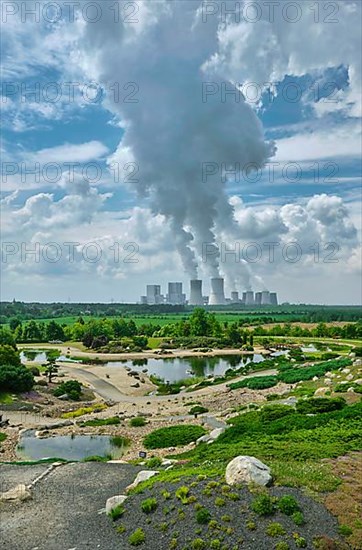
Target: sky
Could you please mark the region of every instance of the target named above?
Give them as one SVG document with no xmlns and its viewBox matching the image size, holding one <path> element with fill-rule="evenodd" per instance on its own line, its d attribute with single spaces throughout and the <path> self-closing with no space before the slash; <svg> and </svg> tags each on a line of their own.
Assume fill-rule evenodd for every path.
<svg viewBox="0 0 362 550">
<path fill-rule="evenodd" d="M 3 126 L 1 146 L 1 201 L 2 215 L 1 300 L 96 302 L 136 302 L 145 291 L 146 284 L 161 284 L 165 294 L 168 281 L 182 281 L 188 294 L 190 278 L 203 278 L 206 294 L 210 277 L 225 276 L 227 296 L 233 290 L 277 291 L 281 302 L 332 304 L 361 304 L 361 2 L 352 0 L 329 2 L 274 2 L 177 0 L 45 2 L 2 1 L 2 81 L 0 102 Z"/>
</svg>

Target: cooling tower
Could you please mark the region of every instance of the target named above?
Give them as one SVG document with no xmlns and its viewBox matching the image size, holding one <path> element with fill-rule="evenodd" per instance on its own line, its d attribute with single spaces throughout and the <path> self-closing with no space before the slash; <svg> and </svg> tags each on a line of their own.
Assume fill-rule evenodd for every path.
<svg viewBox="0 0 362 550">
<path fill-rule="evenodd" d="M 260 292 L 256 292 L 255 295 L 255 305 L 261 305 L 262 299 L 262 293 Z"/>
<path fill-rule="evenodd" d="M 211 290 L 209 300 L 209 305 L 221 305 L 225 304 L 224 285 L 224 279 L 222 278 L 212 278 L 210 282 L 211 282 Z"/>
<path fill-rule="evenodd" d="M 244 292 L 242 294 L 242 303 L 245 304 L 246 302 L 246 294 L 248 293 Z"/>
<path fill-rule="evenodd" d="M 168 285 L 167 303 L 174 305 L 184 304 L 184 296 L 182 293 L 182 283 L 180 282 L 169 282 Z"/>
<path fill-rule="evenodd" d="M 235 303 L 239 302 L 239 295 L 237 291 L 233 291 L 232 293 L 231 291 L 231 300 L 234 304 Z"/>
<path fill-rule="evenodd" d="M 273 305 L 278 305 L 278 301 L 277 294 L 276 292 L 271 292 L 270 295 L 270 304 Z"/>
<path fill-rule="evenodd" d="M 202 288 L 202 280 L 199 280 L 195 279 L 190 281 L 190 294 L 189 305 L 203 305 Z"/>
<path fill-rule="evenodd" d="M 245 303 L 247 305 L 254 305 L 254 292 L 252 291 L 248 291 L 246 292 Z"/>
<path fill-rule="evenodd" d="M 264 291 L 262 292 L 261 301 L 261 305 L 269 305 L 270 303 L 270 295 L 269 291 Z"/>
</svg>

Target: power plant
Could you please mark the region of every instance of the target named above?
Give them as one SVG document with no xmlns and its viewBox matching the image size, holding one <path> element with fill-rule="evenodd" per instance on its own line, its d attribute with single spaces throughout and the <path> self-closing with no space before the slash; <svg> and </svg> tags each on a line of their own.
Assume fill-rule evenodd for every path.
<svg viewBox="0 0 362 550">
<path fill-rule="evenodd" d="M 140 304 L 156 305 L 160 304 L 179 305 L 202 306 L 207 305 L 214 306 L 232 304 L 237 304 L 260 307 L 270 305 L 278 305 L 278 300 L 277 293 L 266 290 L 255 292 L 252 290 L 243 291 L 240 300 L 239 292 L 235 290 L 231 292 L 230 298 L 225 298 L 224 281 L 222 277 L 210 278 L 210 296 L 204 296 L 202 291 L 203 283 L 202 279 L 194 279 L 190 280 L 190 292 L 188 301 L 183 290 L 183 282 L 169 282 L 166 297 L 161 292 L 161 285 L 153 284 L 146 286 L 146 295 L 140 297 Z"/>
<path fill-rule="evenodd" d="M 225 299 L 224 290 L 224 279 L 222 278 L 212 278 L 210 282 L 211 282 L 211 292 L 209 298 L 209 305 L 222 305 L 226 303 Z"/>
<path fill-rule="evenodd" d="M 202 280 L 195 279 L 190 281 L 190 294 L 189 305 L 193 305 L 198 306 L 204 305 L 204 302 L 202 294 Z"/>
</svg>

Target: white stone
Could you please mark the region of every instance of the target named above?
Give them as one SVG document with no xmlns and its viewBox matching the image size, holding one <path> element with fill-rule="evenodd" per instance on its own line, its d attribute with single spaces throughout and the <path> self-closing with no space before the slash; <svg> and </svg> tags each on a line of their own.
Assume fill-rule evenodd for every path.
<svg viewBox="0 0 362 550">
<path fill-rule="evenodd" d="M 354 388 L 353 387 L 349 387 L 347 390 L 348 393 L 354 393 Z"/>
<path fill-rule="evenodd" d="M 353 362 L 353 366 L 359 367 L 362 366 L 362 359 L 357 359 Z"/>
<path fill-rule="evenodd" d="M 329 386 L 332 384 L 332 380 L 328 378 L 327 377 L 324 381 L 325 384 Z"/>
<path fill-rule="evenodd" d="M 353 374 L 350 374 L 346 376 L 346 380 L 350 381 L 353 380 L 354 377 Z"/>
<path fill-rule="evenodd" d="M 316 376 L 315 376 L 311 379 L 314 381 L 318 381 L 318 377 Z"/>
<path fill-rule="evenodd" d="M 345 374 L 349 374 L 350 373 L 350 369 L 346 368 L 342 369 L 341 372 Z"/>
<path fill-rule="evenodd" d="M 272 482 L 272 478 L 269 467 L 256 458 L 249 456 L 238 456 L 231 461 L 227 466 L 225 474 L 226 483 L 229 485 L 233 485 L 243 483 L 255 483 L 259 485 L 267 486 Z"/>
<path fill-rule="evenodd" d="M 126 489 L 127 492 L 136 487 L 142 482 L 147 480 L 151 478 L 159 473 L 159 471 L 145 470 L 147 471 L 140 471 L 137 475 L 133 483 L 129 485 Z"/>
<path fill-rule="evenodd" d="M 356 379 L 354 382 L 355 384 L 362 385 L 362 379 Z"/>
<path fill-rule="evenodd" d="M 23 501 L 27 500 L 31 498 L 31 493 L 28 487 L 24 484 L 20 484 L 8 491 L 0 493 L 0 501 L 17 501 L 15 500 Z"/>
<path fill-rule="evenodd" d="M 128 497 L 124 495 L 117 495 L 107 499 L 106 504 L 106 513 L 109 514 L 115 508 L 119 505 L 124 503 L 124 502 Z"/>
</svg>

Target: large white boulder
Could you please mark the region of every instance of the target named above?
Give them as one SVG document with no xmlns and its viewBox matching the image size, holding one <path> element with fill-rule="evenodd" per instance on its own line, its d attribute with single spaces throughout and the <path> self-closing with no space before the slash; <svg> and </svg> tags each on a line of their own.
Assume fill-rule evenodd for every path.
<svg viewBox="0 0 362 550">
<path fill-rule="evenodd" d="M 229 485 L 234 485 L 244 483 L 255 483 L 259 485 L 267 486 L 272 482 L 272 478 L 270 468 L 256 458 L 251 456 L 236 456 L 227 466 L 225 474 L 226 483 Z"/>
<path fill-rule="evenodd" d="M 110 514 L 113 509 L 120 505 L 124 503 L 124 502 L 128 497 L 124 495 L 117 495 L 107 499 L 106 504 L 106 514 Z"/>
<path fill-rule="evenodd" d="M 136 487 L 141 483 L 151 478 L 159 473 L 159 471 L 146 470 L 144 471 L 140 471 L 137 475 L 133 483 L 129 485 L 126 489 L 127 492 Z"/>
<path fill-rule="evenodd" d="M 209 434 L 206 434 L 202 436 L 196 440 L 196 445 L 203 443 L 211 444 L 212 443 L 224 432 L 226 428 L 224 427 L 220 427 L 222 428 L 216 428 L 212 430 Z"/>
<path fill-rule="evenodd" d="M 31 498 L 31 493 L 29 488 L 24 484 L 19 484 L 15 487 L 5 492 L 0 493 L 0 501 L 23 501 L 27 500 Z"/>
</svg>

